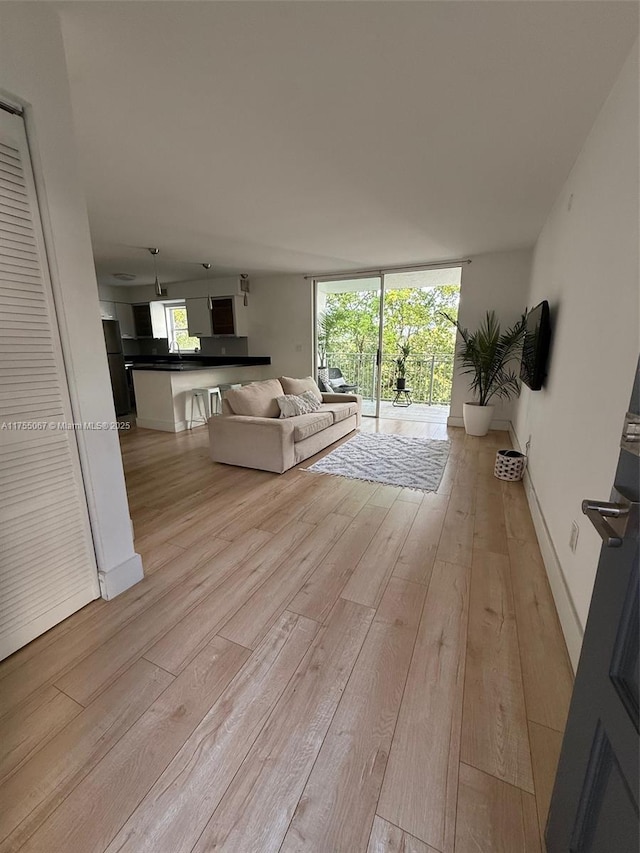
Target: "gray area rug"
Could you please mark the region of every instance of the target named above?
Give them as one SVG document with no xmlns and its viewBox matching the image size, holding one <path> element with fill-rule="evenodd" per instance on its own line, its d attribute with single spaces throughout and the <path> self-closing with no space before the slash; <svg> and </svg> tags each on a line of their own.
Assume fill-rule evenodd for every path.
<svg viewBox="0 0 640 853">
<path fill-rule="evenodd" d="M 450 443 L 445 440 L 436 440 L 384 434 L 364 434 L 360 433 L 305 470 L 426 491 L 435 491 L 440 483 L 449 453 Z"/>
</svg>

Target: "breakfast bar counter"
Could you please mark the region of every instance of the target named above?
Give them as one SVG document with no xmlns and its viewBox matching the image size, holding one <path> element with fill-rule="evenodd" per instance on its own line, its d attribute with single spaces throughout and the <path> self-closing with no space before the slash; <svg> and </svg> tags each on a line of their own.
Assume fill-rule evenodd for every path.
<svg viewBox="0 0 640 853">
<path fill-rule="evenodd" d="M 172 432 L 177 432 L 188 429 L 193 388 L 215 387 L 269 378 L 271 358 L 267 357 L 192 357 L 186 356 L 157 358 L 137 356 L 127 359 L 127 366 L 132 371 L 136 402 L 136 421 L 137 427 Z"/>
</svg>

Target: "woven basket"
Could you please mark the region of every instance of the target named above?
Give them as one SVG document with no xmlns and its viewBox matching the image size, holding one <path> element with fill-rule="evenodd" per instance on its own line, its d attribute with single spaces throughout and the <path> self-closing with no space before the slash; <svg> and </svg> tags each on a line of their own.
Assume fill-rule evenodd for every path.
<svg viewBox="0 0 640 853">
<path fill-rule="evenodd" d="M 524 472 L 526 461 L 526 456 L 518 451 L 512 450 L 498 450 L 496 456 L 496 460 L 494 470 L 494 474 L 496 478 L 509 481 L 518 481 L 522 479 Z"/>
</svg>

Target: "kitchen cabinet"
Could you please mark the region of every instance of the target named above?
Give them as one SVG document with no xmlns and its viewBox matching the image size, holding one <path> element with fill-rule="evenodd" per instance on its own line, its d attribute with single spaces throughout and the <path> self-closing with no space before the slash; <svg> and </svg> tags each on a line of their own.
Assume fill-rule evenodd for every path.
<svg viewBox="0 0 640 853">
<path fill-rule="evenodd" d="M 112 320 L 117 319 L 116 312 L 116 307 L 114 302 L 101 300 L 99 303 L 101 316 L 101 319 Z"/>
<path fill-rule="evenodd" d="M 189 335 L 196 337 L 248 337 L 248 311 L 244 304 L 244 297 L 237 295 L 218 297 L 196 297 L 186 299 L 187 318 Z"/>
<path fill-rule="evenodd" d="M 140 338 L 168 338 L 168 333 L 164 308 L 164 304 L 160 302 L 154 302 L 150 303 L 137 303 L 132 305 L 133 321 L 134 325 L 135 337 Z"/>
<path fill-rule="evenodd" d="M 248 337 L 248 311 L 244 303 L 244 296 L 217 297 L 212 299 L 211 320 L 212 333 L 215 338 L 219 336 Z"/>
<path fill-rule="evenodd" d="M 212 321 L 209 297 L 195 297 L 185 299 L 186 306 L 188 329 L 189 335 L 193 337 L 211 337 L 213 333 L 212 328 Z"/>
<path fill-rule="evenodd" d="M 148 303 L 132 304 L 132 309 L 135 333 L 137 338 L 153 338 L 150 307 Z"/>
<path fill-rule="evenodd" d="M 115 307 L 116 319 L 119 321 L 121 338 L 126 339 L 133 339 L 137 338 L 134 317 L 133 306 L 128 303 L 116 302 Z"/>
</svg>

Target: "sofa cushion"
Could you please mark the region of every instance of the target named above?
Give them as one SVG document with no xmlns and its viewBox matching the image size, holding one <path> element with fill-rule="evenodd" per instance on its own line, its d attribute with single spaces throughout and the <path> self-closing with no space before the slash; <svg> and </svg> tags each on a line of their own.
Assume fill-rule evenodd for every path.
<svg viewBox="0 0 640 853">
<path fill-rule="evenodd" d="M 264 381 L 252 383 L 241 388 L 226 391 L 224 397 L 234 414 L 248 416 L 278 418 L 281 413 L 275 398 L 282 396 L 284 392 L 282 385 L 276 378 Z"/>
<path fill-rule="evenodd" d="M 357 414 L 358 406 L 357 402 L 341 402 L 337 403 L 325 403 L 321 406 L 320 411 L 332 412 L 333 422 L 336 423 L 345 420 L 352 415 Z"/>
<path fill-rule="evenodd" d="M 313 413 L 301 415 L 291 420 L 294 425 L 294 442 L 301 441 L 333 425 L 333 413 L 326 411 L 319 411 Z"/>
<path fill-rule="evenodd" d="M 290 394 L 299 395 L 306 391 L 311 391 L 320 403 L 322 400 L 322 394 L 315 381 L 311 376 L 301 379 L 286 377 L 280 377 L 280 382 L 285 394 Z"/>
</svg>

